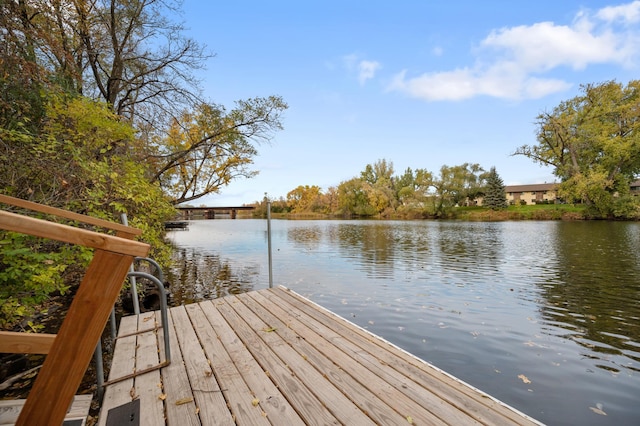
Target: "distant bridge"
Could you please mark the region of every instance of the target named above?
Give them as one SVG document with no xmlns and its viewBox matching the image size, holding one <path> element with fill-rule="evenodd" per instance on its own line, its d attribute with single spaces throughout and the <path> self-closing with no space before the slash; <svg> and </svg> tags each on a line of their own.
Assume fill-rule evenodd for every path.
<svg viewBox="0 0 640 426">
<path fill-rule="evenodd" d="M 228 214 L 233 219 L 235 219 L 239 210 L 254 210 L 256 206 L 234 206 L 230 207 L 177 207 L 178 210 L 181 211 L 182 219 L 188 220 L 197 219 L 215 219 L 216 213 L 221 214 Z"/>
</svg>

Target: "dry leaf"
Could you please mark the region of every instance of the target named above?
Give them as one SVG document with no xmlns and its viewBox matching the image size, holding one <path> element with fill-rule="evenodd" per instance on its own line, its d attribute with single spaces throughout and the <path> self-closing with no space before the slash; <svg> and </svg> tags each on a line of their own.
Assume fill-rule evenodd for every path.
<svg viewBox="0 0 640 426">
<path fill-rule="evenodd" d="M 198 406 L 195 411 L 195 414 L 199 414 L 200 410 L 200 409 Z"/>
<path fill-rule="evenodd" d="M 180 399 L 175 402 L 175 405 L 181 405 L 189 403 L 193 401 L 193 398 L 191 397 L 188 397 Z"/>
<path fill-rule="evenodd" d="M 159 399 L 164 401 L 166 399 L 167 395 L 165 394 L 161 394 L 158 396 L 158 400 Z"/>
<path fill-rule="evenodd" d="M 252 405 L 254 406 L 258 406 L 260 402 L 261 401 L 257 398 L 254 398 L 252 401 Z"/>
<path fill-rule="evenodd" d="M 521 374 L 517 376 L 519 377 L 518 378 L 522 380 L 524 384 L 530 384 L 531 382 L 525 375 Z"/>
<path fill-rule="evenodd" d="M 406 419 L 409 424 L 414 424 L 414 422 L 411 416 L 407 416 Z"/>
<path fill-rule="evenodd" d="M 277 330 L 276 328 L 272 327 L 268 327 L 263 328 L 263 331 L 268 332 L 273 332 Z"/>
<path fill-rule="evenodd" d="M 211 370 L 205 370 L 204 373 L 206 377 L 210 377 L 213 374 Z"/>
<path fill-rule="evenodd" d="M 597 414 L 605 416 L 607 416 L 606 411 L 605 413 L 602 409 L 603 405 L 601 403 L 597 403 L 596 406 L 597 407 L 589 407 L 591 411 L 592 411 Z"/>
</svg>

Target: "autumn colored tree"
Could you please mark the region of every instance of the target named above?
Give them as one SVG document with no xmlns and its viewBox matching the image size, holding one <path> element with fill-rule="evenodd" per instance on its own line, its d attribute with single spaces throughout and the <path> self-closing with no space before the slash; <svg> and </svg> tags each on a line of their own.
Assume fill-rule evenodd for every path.
<svg viewBox="0 0 640 426">
<path fill-rule="evenodd" d="M 209 194 L 216 193 L 234 179 L 253 177 L 258 173 L 250 168 L 257 153 L 256 145 L 269 142 L 274 131 L 282 129 L 281 116 L 287 105 L 280 97 L 273 96 L 268 98 L 257 98 L 236 102 L 236 108 L 228 112 L 221 106 L 201 103 L 195 111 L 183 113 L 180 118 L 173 121 L 166 136 L 161 139 L 157 145 L 149 147 L 149 152 L 146 158 L 152 169 L 151 182 L 158 182 L 163 189 L 171 198 L 173 204 L 192 201 Z"/>
<path fill-rule="evenodd" d="M 537 145 L 521 145 L 513 155 L 523 155 L 540 164 L 553 167 L 554 174 L 560 178 L 559 195 L 569 202 L 584 202 L 603 217 L 638 215 L 638 206 L 629 193 L 630 184 L 640 172 L 640 80 L 634 80 L 625 85 L 611 81 L 600 84 L 589 84 L 581 86 L 581 94 L 569 100 L 562 102 L 551 111 L 540 114 L 537 118 Z"/>
<path fill-rule="evenodd" d="M 288 193 L 286 198 L 288 207 L 289 207 L 292 213 L 315 212 L 322 210 L 321 199 L 322 193 L 320 187 L 315 185 L 311 186 L 307 185 L 303 186 L 301 185 Z"/>
</svg>

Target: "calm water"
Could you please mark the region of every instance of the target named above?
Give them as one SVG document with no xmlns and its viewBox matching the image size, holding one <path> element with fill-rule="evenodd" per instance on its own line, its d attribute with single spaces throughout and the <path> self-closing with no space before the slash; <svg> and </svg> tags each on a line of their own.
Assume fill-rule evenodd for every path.
<svg viewBox="0 0 640 426">
<path fill-rule="evenodd" d="M 295 221 L 272 220 L 273 284 L 289 287 L 323 306 L 549 425 L 640 425 L 640 224 L 599 222 L 515 222 L 481 223 L 426 221 Z M 177 264 L 171 275 L 174 305 L 268 287 L 268 269 L 266 220 L 212 220 L 190 222 L 190 231 L 175 231 L 168 234 L 178 247 L 176 254 Z"/>
</svg>

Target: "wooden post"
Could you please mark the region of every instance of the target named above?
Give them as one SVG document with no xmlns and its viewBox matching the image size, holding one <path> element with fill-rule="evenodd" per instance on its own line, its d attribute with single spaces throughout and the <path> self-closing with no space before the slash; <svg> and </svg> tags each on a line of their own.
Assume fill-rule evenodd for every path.
<svg viewBox="0 0 640 426">
<path fill-rule="evenodd" d="M 63 323 L 57 335 L 25 403 L 17 422 L 18 426 L 53 424 L 62 424 L 67 410 L 80 384 L 122 285 L 134 256 L 96 250 L 94 257 L 76 294 Z"/>
<path fill-rule="evenodd" d="M 37 339 L 31 337 L 21 338 L 15 334 L 10 334 L 11 342 L 4 344 L 22 348 L 25 344 L 34 352 L 49 352 L 17 420 L 17 425 L 61 425 L 67 411 L 80 384 L 132 262 L 135 257 L 145 257 L 149 251 L 149 245 L 132 240 L 135 236 L 141 234 L 140 230 L 122 225 L 7 196 L 0 194 L 0 202 L 114 230 L 116 236 L 91 231 L 0 210 L 0 229 L 6 230 L 93 248 L 94 255 L 63 322 L 55 338 L 48 336 Z"/>
</svg>

